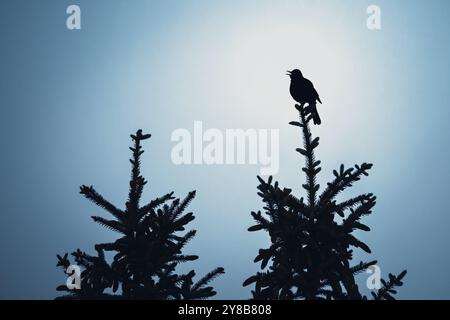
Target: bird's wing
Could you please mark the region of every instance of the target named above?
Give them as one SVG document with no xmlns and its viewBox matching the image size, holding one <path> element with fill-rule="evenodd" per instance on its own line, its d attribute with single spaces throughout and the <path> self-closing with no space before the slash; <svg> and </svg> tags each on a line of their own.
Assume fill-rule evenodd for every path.
<svg viewBox="0 0 450 320">
<path fill-rule="evenodd" d="M 318 101 L 318 102 L 322 104 L 322 101 L 321 101 L 318 93 L 314 87 L 313 83 L 310 80 L 306 79 L 305 78 L 306 85 L 308 89 L 309 92 L 311 93 L 312 97 L 313 98 Z"/>
<path fill-rule="evenodd" d="M 320 104 L 322 104 L 322 102 L 319 96 L 319 95 L 315 89 L 316 95 L 318 97 L 316 97 Z"/>
</svg>

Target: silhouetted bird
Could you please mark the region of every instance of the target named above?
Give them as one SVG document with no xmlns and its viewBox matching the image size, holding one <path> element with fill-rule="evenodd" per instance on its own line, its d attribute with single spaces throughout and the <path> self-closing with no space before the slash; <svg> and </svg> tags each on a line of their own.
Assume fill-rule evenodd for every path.
<svg viewBox="0 0 450 320">
<path fill-rule="evenodd" d="M 309 110 L 313 117 L 314 124 L 319 125 L 321 124 L 321 120 L 318 113 L 316 106 L 316 102 L 322 103 L 318 94 L 313 85 L 311 81 L 303 77 L 302 72 L 296 68 L 295 70 L 286 72 L 291 77 L 290 89 L 290 93 L 294 100 L 303 105 L 303 104 L 308 103 Z"/>
</svg>

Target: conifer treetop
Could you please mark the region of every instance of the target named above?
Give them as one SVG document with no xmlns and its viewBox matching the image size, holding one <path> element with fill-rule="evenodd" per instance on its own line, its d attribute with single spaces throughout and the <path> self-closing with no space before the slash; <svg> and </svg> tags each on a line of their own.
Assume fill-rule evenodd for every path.
<svg viewBox="0 0 450 320">
<path fill-rule="evenodd" d="M 134 145 L 130 149 L 132 153 L 130 161 L 132 165 L 128 196 L 124 209 L 120 209 L 106 199 L 91 186 L 82 185 L 79 192 L 87 199 L 110 214 L 113 219 L 109 219 L 99 216 L 92 216 L 93 221 L 119 234 L 119 238 L 113 242 L 95 244 L 96 256 L 92 256 L 78 249 L 72 253 L 75 263 L 83 270 L 81 274 L 81 288 L 77 290 L 69 288 L 65 285 L 58 286 L 57 291 L 64 291 L 68 294 L 59 298 L 65 299 L 204 299 L 215 295 L 216 293 L 209 283 L 218 276 L 224 273 L 224 269 L 220 267 L 213 270 L 196 282 L 194 280 L 196 273 L 192 270 L 186 274 L 178 274 L 176 270 L 178 264 L 199 259 L 197 255 L 185 254 L 182 250 L 195 235 L 197 230 L 186 231 L 186 226 L 195 218 L 192 212 L 184 212 L 196 195 L 195 191 L 189 192 L 184 199 L 174 198 L 173 191 L 152 200 L 144 205 L 140 205 L 143 190 L 147 182 L 141 174 L 142 141 L 149 139 L 152 136 L 139 130 L 131 136 Z M 71 264 L 67 253 L 63 255 L 57 255 L 58 264 L 66 273 Z M 106 259 L 105 252 L 114 253 L 112 261 Z M 114 294 L 106 293 L 106 289 L 111 289 Z"/>
<path fill-rule="evenodd" d="M 252 232 L 262 230 L 268 232 L 271 240 L 270 247 L 261 249 L 253 262 L 261 262 L 261 271 L 245 280 L 243 285 L 247 286 L 254 283 L 253 298 L 258 300 L 275 299 L 367 299 L 360 292 L 354 276 L 378 262 L 364 262 L 351 266 L 354 249 L 360 249 L 371 254 L 370 247 L 354 235 L 354 230 L 370 231 L 369 227 L 360 221 L 365 216 L 371 214 L 377 198 L 371 193 L 362 194 L 343 201 L 338 201 L 337 196 L 368 174 L 373 164 L 365 163 L 348 168 L 343 165 L 337 170 L 333 171 L 334 179 L 321 191 L 316 178 L 321 171 L 320 160 L 316 159 L 315 150 L 319 145 L 319 138 L 313 136 L 309 126 L 312 116 L 306 105 L 295 105 L 299 115 L 299 121 L 289 122 L 300 129 L 303 140 L 303 146 L 295 150 L 306 160 L 302 170 L 306 177 L 306 181 L 302 186 L 306 193 L 306 201 L 293 195 L 292 189 L 280 187 L 270 176 L 267 181 L 259 177 L 258 195 L 262 198 L 264 214 L 260 211 L 250 213 L 257 224 L 247 229 Z M 402 285 L 401 279 L 407 274 L 405 270 L 398 276 L 389 275 L 390 281 L 382 280 L 383 287 L 372 294 L 375 299 L 393 299 L 394 287 Z"/>
</svg>

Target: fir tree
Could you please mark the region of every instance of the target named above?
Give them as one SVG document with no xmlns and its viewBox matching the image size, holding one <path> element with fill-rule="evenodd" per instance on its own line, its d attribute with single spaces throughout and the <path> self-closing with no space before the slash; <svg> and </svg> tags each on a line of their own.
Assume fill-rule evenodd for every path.
<svg viewBox="0 0 450 320">
<path fill-rule="evenodd" d="M 82 269 L 80 290 L 70 289 L 65 285 L 58 286 L 57 290 L 69 292 L 61 298 L 90 299 L 108 299 L 112 298 L 133 299 L 203 299 L 213 296 L 217 293 L 208 284 L 216 277 L 224 272 L 224 268 L 217 268 L 196 282 L 194 282 L 195 271 L 184 274 L 176 274 L 176 268 L 178 264 L 198 259 L 197 255 L 185 255 L 182 251 L 185 246 L 196 234 L 195 229 L 184 233 L 187 224 L 195 218 L 192 212 L 183 213 L 195 196 L 195 191 L 191 192 L 182 200 L 174 197 L 172 192 L 141 206 L 140 201 L 144 187 L 147 183 L 140 173 L 140 165 L 143 152 L 141 142 L 149 138 L 150 134 L 143 134 L 141 129 L 134 135 L 130 135 L 135 144 L 130 149 L 132 153 L 131 163 L 132 167 L 128 198 L 124 210 L 118 208 L 104 198 L 91 186 L 81 186 L 80 192 L 83 196 L 108 212 L 114 219 L 110 220 L 97 216 L 91 217 L 94 221 L 111 230 L 118 233 L 122 236 L 114 242 L 95 244 L 97 255 L 93 256 L 79 250 L 72 253 L 76 264 Z M 66 272 L 71 264 L 67 253 L 62 256 L 58 255 L 58 265 Z M 111 264 L 105 257 L 105 252 L 111 252 L 114 254 Z"/>
<path fill-rule="evenodd" d="M 336 199 L 341 192 L 350 187 L 363 176 L 367 176 L 373 164 L 365 163 L 349 168 L 342 166 L 334 173 L 334 178 L 319 195 L 320 185 L 315 181 L 321 169 L 320 162 L 315 156 L 315 150 L 319 144 L 319 138 L 312 135 L 309 125 L 312 116 L 304 104 L 295 106 L 299 113 L 299 122 L 294 121 L 289 124 L 300 128 L 303 138 L 303 147 L 295 150 L 305 158 L 305 165 L 302 169 L 306 176 L 306 183 L 302 185 L 306 192 L 306 200 L 294 196 L 291 189 L 282 188 L 270 176 L 266 182 L 259 177 L 258 193 L 264 204 L 264 216 L 260 211 L 250 213 L 256 222 L 248 231 L 265 230 L 270 234 L 271 243 L 269 248 L 260 249 L 254 261 L 261 263 L 261 271 L 247 279 L 242 285 L 247 286 L 254 283 L 253 298 L 258 300 L 273 299 L 367 299 L 360 292 L 355 279 L 356 274 L 377 263 L 376 261 L 362 262 L 354 266 L 350 266 L 353 254 L 352 248 L 359 248 L 370 254 L 370 248 L 353 234 L 355 230 L 370 231 L 369 227 L 361 222 L 362 217 L 371 214 L 377 198 L 371 193 L 363 194 L 341 202 Z M 394 299 L 395 287 L 403 285 L 401 281 L 407 272 L 404 271 L 397 276 L 389 274 L 389 281 L 381 280 L 382 288 L 372 294 L 374 299 Z"/>
</svg>

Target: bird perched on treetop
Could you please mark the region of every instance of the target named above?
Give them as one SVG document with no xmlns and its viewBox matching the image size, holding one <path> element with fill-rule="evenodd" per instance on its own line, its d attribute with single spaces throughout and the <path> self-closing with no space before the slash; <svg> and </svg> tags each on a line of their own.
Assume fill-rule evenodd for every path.
<svg viewBox="0 0 450 320">
<path fill-rule="evenodd" d="M 318 113 L 316 106 L 317 101 L 322 104 L 319 95 L 315 89 L 312 82 L 308 79 L 304 78 L 301 71 L 297 69 L 287 72 L 291 79 L 290 88 L 290 93 L 294 100 L 303 105 L 303 104 L 308 103 L 308 107 L 311 114 L 313 118 L 314 124 L 319 125 L 321 124 L 321 120 Z"/>
</svg>

